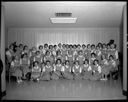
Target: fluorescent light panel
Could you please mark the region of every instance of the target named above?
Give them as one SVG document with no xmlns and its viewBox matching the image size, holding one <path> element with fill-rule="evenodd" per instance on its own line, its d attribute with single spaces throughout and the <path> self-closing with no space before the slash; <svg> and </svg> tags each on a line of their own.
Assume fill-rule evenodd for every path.
<svg viewBox="0 0 128 102">
<path fill-rule="evenodd" d="M 62 18 L 56 17 L 58 18 L 50 18 L 51 22 L 54 23 L 76 23 L 77 18 L 69 18 L 65 17 L 67 18 L 61 17 Z"/>
</svg>

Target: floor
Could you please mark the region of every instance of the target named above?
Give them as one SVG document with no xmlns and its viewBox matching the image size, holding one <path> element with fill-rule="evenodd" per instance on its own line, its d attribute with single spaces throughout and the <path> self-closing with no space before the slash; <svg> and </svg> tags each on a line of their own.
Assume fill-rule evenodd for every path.
<svg viewBox="0 0 128 102">
<path fill-rule="evenodd" d="M 122 95 L 122 89 L 121 80 L 120 78 L 117 80 L 99 81 L 80 80 L 66 80 L 64 79 L 55 81 L 53 80 L 49 81 L 31 82 L 33 81 L 27 82 L 29 81 L 24 81 L 23 83 L 19 84 L 13 81 L 11 83 L 7 83 L 7 94 L 4 98 L 3 96 L 3 100 L 110 100 L 127 99 L 125 98 L 127 97 Z"/>
</svg>

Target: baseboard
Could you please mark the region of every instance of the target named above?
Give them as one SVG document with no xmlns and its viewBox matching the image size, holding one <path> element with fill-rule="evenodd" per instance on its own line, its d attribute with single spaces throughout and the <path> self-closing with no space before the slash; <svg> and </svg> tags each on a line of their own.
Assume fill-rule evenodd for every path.
<svg viewBox="0 0 128 102">
<path fill-rule="evenodd" d="M 123 90 L 123 95 L 127 96 L 127 91 L 125 90 Z"/>
<path fill-rule="evenodd" d="M 2 92 L 1 95 L 2 97 L 6 95 L 6 90 Z"/>
</svg>

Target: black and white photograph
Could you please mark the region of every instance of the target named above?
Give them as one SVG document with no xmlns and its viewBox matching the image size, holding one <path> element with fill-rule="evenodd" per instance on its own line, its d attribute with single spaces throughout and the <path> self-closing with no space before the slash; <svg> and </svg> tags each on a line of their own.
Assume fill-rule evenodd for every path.
<svg viewBox="0 0 128 102">
<path fill-rule="evenodd" d="M 19 1 L 1 1 L 1 23 L 0 46 L 0 73 L 1 75 L 0 82 L 1 101 L 10 100 L 83 100 L 87 101 L 94 100 L 127 100 L 127 53 L 128 45 L 127 22 L 127 1 Z"/>
</svg>

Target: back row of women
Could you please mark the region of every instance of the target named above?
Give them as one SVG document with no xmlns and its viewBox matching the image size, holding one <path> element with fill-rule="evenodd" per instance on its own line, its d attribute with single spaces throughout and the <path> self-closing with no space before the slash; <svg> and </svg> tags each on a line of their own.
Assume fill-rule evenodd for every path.
<svg viewBox="0 0 128 102">
<path fill-rule="evenodd" d="M 21 44 L 17 45 L 11 44 L 7 50 L 6 51 L 6 61 L 9 66 L 10 70 L 17 79 L 18 84 L 19 83 L 23 81 L 21 80 L 26 78 L 27 73 L 31 74 L 31 80 L 56 80 L 64 78 L 65 79 L 75 79 L 75 80 L 79 79 L 100 80 L 107 80 L 109 74 L 112 78 L 111 73 L 118 71 L 118 62 L 119 64 L 118 55 L 118 51 L 116 48 L 116 44 L 112 43 L 113 44 L 106 44 L 98 43 L 97 45 L 91 44 L 93 45 L 88 44 L 87 47 L 85 44 L 81 45 L 80 44 L 76 45 L 72 45 L 64 44 L 59 43 L 58 45 L 49 45 L 47 44 L 41 45 L 37 48 L 33 46 L 30 50 L 28 46 Z"/>
</svg>

